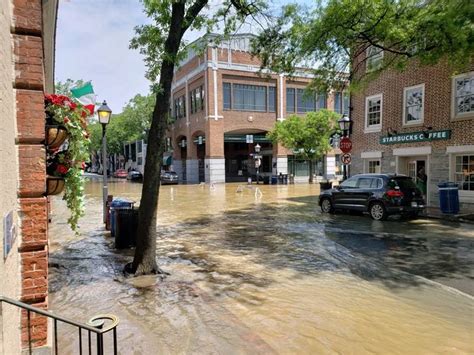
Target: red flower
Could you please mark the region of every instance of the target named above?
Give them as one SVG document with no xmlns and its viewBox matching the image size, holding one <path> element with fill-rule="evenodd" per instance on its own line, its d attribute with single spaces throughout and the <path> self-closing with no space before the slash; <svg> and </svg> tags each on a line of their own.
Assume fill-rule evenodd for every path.
<svg viewBox="0 0 474 355">
<path fill-rule="evenodd" d="M 60 174 L 63 175 L 67 174 L 69 169 L 65 166 L 60 164 L 56 167 L 56 171 Z"/>
<path fill-rule="evenodd" d="M 70 122 L 69 118 L 65 117 L 67 118 L 64 118 L 63 122 L 64 120 L 64 123 L 66 123 Z"/>
<path fill-rule="evenodd" d="M 84 170 L 86 166 L 84 161 L 83 163 L 82 161 L 81 166 L 81 168 Z"/>
<path fill-rule="evenodd" d="M 75 110 L 77 106 L 77 104 L 73 102 L 69 102 L 69 107 L 71 110 Z"/>
</svg>

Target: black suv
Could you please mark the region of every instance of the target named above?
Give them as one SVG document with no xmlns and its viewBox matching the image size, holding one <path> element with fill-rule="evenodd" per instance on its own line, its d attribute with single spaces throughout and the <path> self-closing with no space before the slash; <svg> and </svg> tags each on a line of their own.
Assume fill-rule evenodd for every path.
<svg viewBox="0 0 474 355">
<path fill-rule="evenodd" d="M 332 213 L 338 210 L 353 210 L 357 211 L 368 212 L 374 220 L 385 220 L 389 215 L 396 214 L 407 214 L 415 217 L 425 206 L 422 194 L 410 177 L 404 175 L 388 174 L 359 174 L 351 177 L 335 188 L 328 190 L 322 192 L 319 197 L 319 202 L 322 212 L 327 213 Z"/>
</svg>

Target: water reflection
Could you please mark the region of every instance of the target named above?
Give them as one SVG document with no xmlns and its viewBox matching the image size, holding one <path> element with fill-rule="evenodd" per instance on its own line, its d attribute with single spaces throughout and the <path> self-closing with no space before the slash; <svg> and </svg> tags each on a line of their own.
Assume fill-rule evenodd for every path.
<svg viewBox="0 0 474 355">
<path fill-rule="evenodd" d="M 255 197 L 255 190 L 243 187 L 237 193 L 238 185 L 216 185 L 215 189 L 198 185 L 162 187 L 159 206 L 157 251 L 161 267 L 171 275 L 163 280 L 152 277 L 124 279 L 121 274 L 122 267 L 132 256 L 132 251 L 114 251 L 112 240 L 101 231 L 101 185 L 92 180 L 87 185 L 87 214 L 81 223 L 82 235 L 79 239 L 66 230 L 63 201 L 54 199 L 54 222 L 51 226 L 51 308 L 63 314 L 84 320 L 95 313 L 110 312 L 120 316 L 119 338 L 122 353 L 326 353 L 339 352 L 364 353 L 369 352 L 410 353 L 473 352 L 473 302 L 471 297 L 429 280 L 439 281 L 469 292 L 474 264 L 472 253 L 473 231 L 463 225 L 448 225 L 426 220 L 379 223 L 360 216 L 321 215 L 316 207 L 317 187 L 305 185 L 261 186 L 263 197 Z M 141 185 L 119 181 L 111 184 L 110 190 L 113 195 L 139 200 Z M 60 339 L 72 353 L 78 343 L 64 331 Z"/>
</svg>

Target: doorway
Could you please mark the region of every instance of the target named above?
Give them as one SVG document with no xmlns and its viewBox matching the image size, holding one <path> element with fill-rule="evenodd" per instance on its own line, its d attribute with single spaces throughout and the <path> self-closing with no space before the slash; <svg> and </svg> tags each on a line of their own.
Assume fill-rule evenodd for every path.
<svg viewBox="0 0 474 355">
<path fill-rule="evenodd" d="M 428 165 L 428 156 L 410 156 L 408 157 L 399 157 L 397 173 L 403 174 L 408 176 L 412 178 L 412 179 L 423 194 L 426 203 L 428 203 L 428 190 L 429 188 L 428 183 L 429 179 L 428 172 L 429 172 Z"/>
</svg>

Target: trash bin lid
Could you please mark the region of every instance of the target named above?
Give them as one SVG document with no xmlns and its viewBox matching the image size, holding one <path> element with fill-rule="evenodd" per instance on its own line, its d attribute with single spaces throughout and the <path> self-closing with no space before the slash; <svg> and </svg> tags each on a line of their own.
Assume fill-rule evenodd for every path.
<svg viewBox="0 0 474 355">
<path fill-rule="evenodd" d="M 117 198 L 112 201 L 110 205 L 112 207 L 129 207 L 133 206 L 134 203 L 135 202 L 124 199 Z"/>
<path fill-rule="evenodd" d="M 443 183 L 439 183 L 438 186 L 439 188 L 443 188 L 447 187 L 447 182 L 441 182 Z"/>
</svg>

